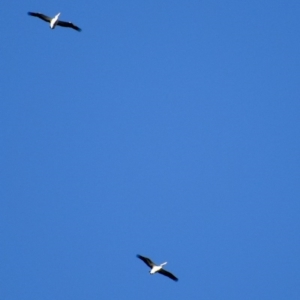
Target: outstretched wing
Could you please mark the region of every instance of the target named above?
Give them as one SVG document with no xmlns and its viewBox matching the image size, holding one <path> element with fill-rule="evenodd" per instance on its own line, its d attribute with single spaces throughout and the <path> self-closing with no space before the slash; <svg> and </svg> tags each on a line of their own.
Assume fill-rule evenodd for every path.
<svg viewBox="0 0 300 300">
<path fill-rule="evenodd" d="M 145 264 L 151 268 L 154 266 L 156 265 L 149 259 L 149 258 L 141 256 L 142 255 L 137 255 L 138 258 L 142 260 Z"/>
<path fill-rule="evenodd" d="M 43 14 L 39 13 L 32 12 L 28 12 L 28 15 L 32 16 L 37 17 L 47 22 L 50 22 L 51 20 L 51 18 Z"/>
<path fill-rule="evenodd" d="M 159 273 L 170 278 L 171 279 L 175 281 L 178 281 L 178 278 L 176 277 L 171 273 L 163 269 L 161 269 L 157 272 Z"/>
<path fill-rule="evenodd" d="M 56 25 L 64 27 L 67 27 L 72 28 L 78 31 L 81 31 L 81 29 L 72 23 L 70 22 L 61 21 L 59 20 Z"/>
</svg>

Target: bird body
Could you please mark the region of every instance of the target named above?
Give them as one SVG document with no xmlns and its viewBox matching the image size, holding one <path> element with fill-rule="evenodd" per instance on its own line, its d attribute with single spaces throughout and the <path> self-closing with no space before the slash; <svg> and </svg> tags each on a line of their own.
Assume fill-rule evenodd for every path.
<svg viewBox="0 0 300 300">
<path fill-rule="evenodd" d="M 55 17 L 51 19 L 50 24 L 50 28 L 53 29 L 54 29 L 58 21 L 58 19 L 61 13 L 58 13 Z"/>
<path fill-rule="evenodd" d="M 162 269 L 163 265 L 165 265 L 168 263 L 166 262 L 162 264 L 157 266 L 158 265 L 153 265 L 152 269 L 150 270 L 150 274 L 154 274 L 158 272 Z"/>
<path fill-rule="evenodd" d="M 178 278 L 176 277 L 171 273 L 163 269 L 163 266 L 167 264 L 167 262 L 165 262 L 159 265 L 157 265 L 148 258 L 140 255 L 137 255 L 138 258 L 142 260 L 145 264 L 151 268 L 152 269 L 148 272 L 152 275 L 156 273 L 159 273 L 170 278 L 171 279 L 175 281 L 178 281 Z"/>
<path fill-rule="evenodd" d="M 32 16 L 37 17 L 49 23 L 51 29 L 53 29 L 57 26 L 68 27 L 74 29 L 78 31 L 81 31 L 81 29 L 77 26 L 70 22 L 61 21 L 60 22 L 59 17 L 61 13 L 59 13 L 52 18 L 40 13 L 30 12 L 28 12 L 28 15 Z"/>
</svg>

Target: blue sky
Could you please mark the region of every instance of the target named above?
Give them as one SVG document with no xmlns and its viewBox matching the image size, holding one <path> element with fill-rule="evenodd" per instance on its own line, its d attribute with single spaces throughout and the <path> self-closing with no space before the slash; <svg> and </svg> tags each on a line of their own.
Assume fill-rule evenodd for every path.
<svg viewBox="0 0 300 300">
<path fill-rule="evenodd" d="M 1 19 L 0 118 L 1 199 L 0 220 L 1 237 L 0 254 L 0 298 L 5 300 L 66 299 L 248 299 L 300 299 L 300 201 L 299 116 L 300 76 L 299 1 L 175 1 L 47 1 L 28 0 L 3 2 Z M 61 19 L 73 22 L 83 29 L 81 33 L 60 27 L 50 31 L 48 23 L 26 15 L 28 11 L 42 12 L 51 16 L 61 11 Z M 136 258 L 136 254 L 148 256 L 158 263 L 168 262 L 166 269 L 174 273 L 180 280 L 176 283 L 160 275 L 150 276 L 147 267 Z"/>
</svg>

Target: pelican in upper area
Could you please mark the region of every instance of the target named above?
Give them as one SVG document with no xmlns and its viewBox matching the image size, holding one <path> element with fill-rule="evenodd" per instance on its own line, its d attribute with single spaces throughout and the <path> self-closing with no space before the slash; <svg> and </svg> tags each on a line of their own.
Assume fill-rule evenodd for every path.
<svg viewBox="0 0 300 300">
<path fill-rule="evenodd" d="M 78 31 L 81 31 L 81 29 L 72 23 L 58 20 L 59 17 L 61 13 L 59 13 L 54 17 L 52 18 L 40 13 L 30 12 L 28 12 L 28 15 L 32 16 L 37 17 L 49 23 L 50 23 L 50 28 L 53 29 L 57 26 L 67 27 L 72 28 Z"/>
<path fill-rule="evenodd" d="M 151 270 L 149 271 L 151 275 L 156 274 L 154 273 L 159 273 L 166 276 L 175 281 L 178 281 L 178 278 L 176 277 L 171 273 L 163 269 L 163 266 L 167 264 L 167 262 L 162 263 L 161 265 L 157 265 L 150 260 L 149 258 L 141 256 L 142 255 L 137 255 L 138 258 L 142 260 L 145 264 L 151 268 Z"/>
</svg>

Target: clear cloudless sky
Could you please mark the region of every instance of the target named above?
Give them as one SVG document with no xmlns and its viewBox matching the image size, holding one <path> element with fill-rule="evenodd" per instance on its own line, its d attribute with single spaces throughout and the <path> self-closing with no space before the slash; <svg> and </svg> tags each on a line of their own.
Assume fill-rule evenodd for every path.
<svg viewBox="0 0 300 300">
<path fill-rule="evenodd" d="M 300 300 L 300 98 L 300 0 L 205 1 L 155 0 L 64 1 L 12 0 L 1 4 L 0 115 L 0 300 L 154 299 Z M 61 11 L 61 20 L 71 21 L 82 28 L 82 32 L 60 27 L 50 31 L 49 24 L 27 15 L 28 11 L 40 12 L 52 16 Z M 180 281 L 176 282 L 158 274 L 150 277 L 148 268 L 135 254 L 147 256 L 157 263 L 168 262 L 166 269 L 177 275 Z"/>
</svg>

